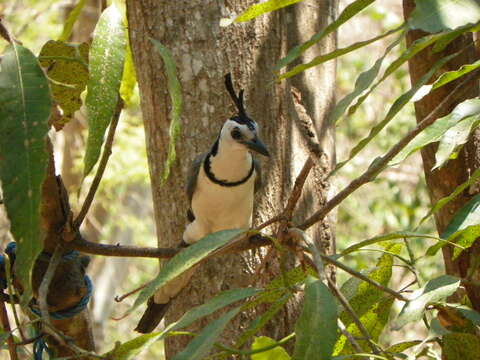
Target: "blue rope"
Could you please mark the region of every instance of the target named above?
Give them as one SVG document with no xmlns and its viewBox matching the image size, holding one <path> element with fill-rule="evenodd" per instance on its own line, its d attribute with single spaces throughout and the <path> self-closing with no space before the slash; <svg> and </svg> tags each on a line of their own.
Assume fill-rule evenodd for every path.
<svg viewBox="0 0 480 360">
<path fill-rule="evenodd" d="M 89 276 L 85 274 L 84 278 L 87 288 L 87 294 L 80 300 L 78 304 L 67 309 L 49 313 L 50 317 L 56 320 L 62 320 L 70 318 L 82 312 L 86 308 L 93 293 L 93 284 Z M 46 351 L 51 358 L 54 355 L 48 347 L 43 337 L 41 337 L 35 341 L 33 346 L 34 360 L 42 360 L 44 351 Z M 13 258 L 15 257 L 16 247 L 16 242 L 10 242 L 4 251 Z M 62 259 L 69 261 L 73 260 L 79 256 L 79 252 L 74 250 L 63 255 Z M 0 254 L 0 268 L 5 269 L 5 258 Z M 41 317 L 41 313 L 38 308 L 30 306 L 31 311 Z M 0 284 L 3 288 L 7 287 L 5 279 L 1 279 Z M 44 253 L 44 255 L 51 256 L 50 254 Z"/>
</svg>

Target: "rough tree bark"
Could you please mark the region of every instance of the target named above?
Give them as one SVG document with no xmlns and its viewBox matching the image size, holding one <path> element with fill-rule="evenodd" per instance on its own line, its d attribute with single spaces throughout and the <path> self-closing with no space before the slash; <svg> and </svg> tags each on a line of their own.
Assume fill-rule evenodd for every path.
<svg viewBox="0 0 480 360">
<path fill-rule="evenodd" d="M 187 0 L 171 2 L 160 2 L 153 0 L 127 0 L 127 8 L 131 44 L 138 76 L 146 137 L 159 247 L 176 246 L 180 241 L 186 222 L 187 203 L 184 188 L 186 170 L 197 153 L 208 150 L 213 143 L 223 122 L 235 112 L 223 84 L 224 73 L 231 72 L 236 86 L 245 88 L 247 112 L 260 124 L 262 136 L 273 156 L 263 161 L 264 187 L 256 202 L 255 223 L 259 223 L 282 211 L 295 179 L 308 155 L 296 122 L 291 115 L 292 105 L 290 86 L 294 86 L 301 91 L 308 112 L 315 122 L 314 132 L 322 139 L 327 155 L 323 162 L 316 165 L 297 216 L 302 218 L 305 213 L 325 200 L 327 185 L 321 178 L 334 161 L 333 140 L 325 120 L 333 101 L 335 72 L 335 63 L 331 62 L 289 82 L 273 83 L 273 66 L 292 46 L 307 39 L 336 16 L 337 0 L 317 2 L 307 1 L 287 9 L 260 17 L 252 21 L 223 28 L 219 26 L 220 19 L 242 11 L 254 1 L 219 1 Z M 190 284 L 176 300 L 167 316 L 167 322 L 176 319 L 193 306 L 198 305 L 222 290 L 251 285 L 254 281 L 252 275 L 264 254 L 259 252 L 232 255 L 212 260 L 196 273 Z M 160 178 L 165 161 L 168 142 L 169 111 L 170 103 L 161 59 L 152 46 L 149 37 L 156 39 L 170 49 L 176 61 L 183 90 L 184 101 L 182 134 L 177 143 L 177 161 L 167 182 L 162 188 Z M 291 331 L 296 315 L 296 304 L 291 304 L 288 309 L 275 318 L 266 330 L 268 335 L 278 339 Z M 232 322 L 221 340 L 227 343 L 233 340 L 256 314 L 243 313 Z M 331 231 L 328 222 L 315 226 L 313 234 L 327 252 L 333 250 Z M 190 339 L 177 336 L 168 339 L 166 352 L 168 357 L 182 349 Z M 332 50 L 336 44 L 336 36 L 330 36 L 325 42 L 310 50 L 308 57 Z M 279 271 L 275 257 L 264 270 L 261 280 Z M 196 332 L 210 320 L 206 319 L 194 325 L 191 330 Z"/>
<path fill-rule="evenodd" d="M 421 150 L 426 180 L 432 204 L 436 203 L 442 198 L 452 193 L 454 189 L 462 183 L 468 180 L 469 176 L 480 166 L 480 131 L 477 129 L 456 159 L 450 161 L 440 169 L 431 170 L 435 163 L 435 153 L 439 144 L 431 144 Z M 443 52 L 433 53 L 429 47 L 408 61 L 412 85 L 430 69 L 431 65 L 445 56 L 464 49 L 462 53 L 446 64 L 438 76 L 443 72 L 458 69 L 461 65 L 472 63 L 480 57 L 473 41 L 473 37 L 470 32 L 457 38 Z M 447 274 L 463 277 L 467 276 L 471 266 L 477 266 L 475 260 L 480 254 L 480 245 L 477 240 L 472 247 L 462 253 L 456 261 L 452 260 L 453 249 L 450 245 L 443 248 L 443 255 Z M 457 211 L 463 206 L 474 196 L 479 193 L 478 184 L 465 191 L 435 214 L 435 220 L 438 233 L 442 234 Z M 440 88 L 415 103 L 416 121 L 420 121 L 442 102 L 445 97 L 458 85 L 458 80 Z M 445 106 L 439 117 L 443 116 L 451 112 L 456 105 L 467 99 L 477 97 L 479 93 L 478 81 L 472 81 L 463 87 L 456 97 L 455 101 Z M 475 310 L 480 311 L 480 287 L 468 283 L 465 288 Z M 417 30 L 408 32 L 407 39 L 407 46 L 427 33 Z M 403 0 L 405 20 L 415 8 L 414 0 Z M 476 270 L 472 279 L 476 281 L 480 280 L 480 273 Z"/>
</svg>

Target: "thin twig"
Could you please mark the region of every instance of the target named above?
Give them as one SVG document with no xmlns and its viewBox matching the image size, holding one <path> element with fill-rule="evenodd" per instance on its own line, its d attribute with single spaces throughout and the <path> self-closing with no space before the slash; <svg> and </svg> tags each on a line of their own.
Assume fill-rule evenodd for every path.
<svg viewBox="0 0 480 360">
<path fill-rule="evenodd" d="M 56 269 L 60 263 L 62 259 L 62 252 L 63 248 L 61 245 L 57 245 L 54 252 L 51 257 L 46 271 L 43 277 L 42 281 L 40 285 L 39 290 L 38 302 L 42 319 L 42 323 L 49 326 L 54 327 L 51 323 L 49 312 L 47 299 L 49 287 L 55 273 Z M 54 336 L 54 337 L 61 342 L 61 338 Z"/>
<path fill-rule="evenodd" d="M 15 343 L 15 345 L 16 347 L 28 345 L 33 343 L 44 336 L 46 334 L 41 334 L 32 338 L 30 338 L 23 340 L 20 342 Z"/>
<path fill-rule="evenodd" d="M 300 197 L 306 180 L 314 164 L 313 160 L 310 155 L 305 162 L 302 169 L 296 179 L 291 193 L 290 194 L 287 204 L 283 213 L 283 216 L 290 221 L 291 221 L 295 207 Z"/>
<path fill-rule="evenodd" d="M 77 217 L 74 221 L 74 228 L 78 229 L 81 225 L 93 201 L 94 197 L 104 173 L 109 158 L 112 152 L 112 148 L 115 132 L 124 103 L 120 96 L 118 96 L 118 100 L 114 114 L 111 121 L 107 137 L 100 162 L 96 173 L 92 183 L 90 187 L 81 209 Z"/>
<path fill-rule="evenodd" d="M 3 23 L 3 19 L 1 17 L 0 20 L 0 37 L 4 38 L 7 42 L 11 43 L 12 41 L 11 36 L 8 30 Z"/>
<path fill-rule="evenodd" d="M 328 282 L 329 286 L 334 294 L 345 309 L 349 314 L 359 330 L 362 333 L 374 354 L 379 354 L 380 352 L 378 348 L 374 343 L 370 336 L 368 331 L 364 326 L 347 300 L 330 277 L 326 277 Z"/>
<path fill-rule="evenodd" d="M 286 220 L 285 219 L 283 215 L 277 215 L 261 224 L 259 226 L 255 227 L 255 230 L 259 231 L 266 227 L 280 221 Z"/>
<path fill-rule="evenodd" d="M 358 278 L 374 286 L 380 290 L 391 295 L 400 301 L 409 302 L 409 299 L 408 299 L 399 293 L 371 279 L 359 272 L 354 270 L 347 266 L 328 256 L 321 254 L 322 260 L 333 265 Z"/>
<path fill-rule="evenodd" d="M 114 297 L 115 302 L 121 302 L 126 298 L 132 295 L 145 288 L 150 282 L 148 282 L 144 284 L 131 291 L 130 291 L 123 295 L 119 296 L 118 295 Z"/>
<path fill-rule="evenodd" d="M 357 353 L 362 353 L 363 351 L 362 349 L 358 343 L 353 336 L 349 333 L 347 329 L 343 323 L 339 318 L 338 321 L 338 326 L 343 335 L 344 335 L 354 348 Z"/>
<path fill-rule="evenodd" d="M 16 297 L 18 301 L 18 296 L 15 295 L 15 288 L 13 285 L 12 272 L 10 260 L 8 254 L 4 254 L 6 277 L 8 292 L 9 300 L 14 318 L 15 323 L 19 332 L 22 341 L 24 341 L 26 337 L 25 337 L 18 315 L 17 311 L 15 307 L 16 301 L 15 303 Z"/>
<path fill-rule="evenodd" d="M 9 338 L 8 336 L 7 341 L 10 357 L 11 360 L 18 360 L 18 356 L 16 352 L 16 349 L 13 337 L 10 326 L 6 309 L 3 299 L 0 299 L 0 320 L 2 324 L 3 330 L 8 333 L 10 333 Z"/>
<path fill-rule="evenodd" d="M 475 71 L 468 75 L 450 92 L 439 105 L 428 114 L 413 130 L 408 133 L 383 156 L 374 160 L 368 169 L 360 176 L 350 182 L 343 190 L 338 193 L 322 207 L 309 218 L 296 227 L 305 230 L 321 220 L 347 197 L 360 187 L 374 179 L 400 151 L 407 146 L 410 141 L 414 139 L 417 135 L 434 122 L 447 105 L 449 105 L 460 96 L 467 82 L 471 81 L 479 75 L 479 71 Z"/>
</svg>

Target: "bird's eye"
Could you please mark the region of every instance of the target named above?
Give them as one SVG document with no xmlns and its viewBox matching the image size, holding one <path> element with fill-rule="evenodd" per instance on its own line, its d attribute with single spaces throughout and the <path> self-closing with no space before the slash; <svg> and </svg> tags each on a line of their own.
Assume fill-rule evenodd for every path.
<svg viewBox="0 0 480 360">
<path fill-rule="evenodd" d="M 238 140 L 242 138 L 242 135 L 240 131 L 236 126 L 232 131 L 231 134 L 232 138 L 236 140 Z"/>
</svg>

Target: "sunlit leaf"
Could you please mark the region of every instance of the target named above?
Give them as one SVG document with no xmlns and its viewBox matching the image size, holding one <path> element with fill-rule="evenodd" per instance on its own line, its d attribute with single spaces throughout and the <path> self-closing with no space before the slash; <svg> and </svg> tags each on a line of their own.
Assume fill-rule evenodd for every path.
<svg viewBox="0 0 480 360">
<path fill-rule="evenodd" d="M 410 341 L 406 341 L 402 342 L 392 345 L 386 349 L 386 352 L 391 353 L 400 353 L 410 348 L 422 343 L 422 341 L 420 340 L 414 340 Z"/>
<path fill-rule="evenodd" d="M 134 89 L 137 82 L 136 74 L 134 65 L 132 51 L 131 52 L 130 42 L 127 42 L 127 47 L 125 61 L 124 66 L 123 75 L 120 87 L 120 94 L 123 100 L 127 106 L 131 106 L 131 98 L 133 94 Z"/>
<path fill-rule="evenodd" d="M 375 1 L 376 0 L 357 0 L 346 6 L 346 7 L 336 20 L 323 29 L 318 33 L 314 35 L 311 39 L 303 44 L 296 46 L 289 51 L 285 58 L 282 58 L 276 66 L 275 65 L 276 70 L 279 70 L 292 62 L 299 57 L 309 48 L 320 41 L 328 35 L 332 33 L 340 26 Z"/>
<path fill-rule="evenodd" d="M 77 44 L 69 44 L 59 41 L 49 40 L 42 48 L 39 55 L 40 64 L 45 68 L 49 79 L 52 80 L 51 84 L 52 96 L 63 112 L 62 117 L 58 124 L 55 124 L 56 128 L 61 127 L 72 119 L 75 112 L 80 109 L 82 102 L 80 95 L 85 89 L 89 77 L 88 66 L 89 47 L 87 43 Z"/>
<path fill-rule="evenodd" d="M 351 45 L 347 47 L 335 50 L 327 54 L 321 55 L 316 57 L 308 63 L 302 64 L 296 66 L 291 70 L 284 73 L 278 76 L 278 80 L 289 78 L 302 72 L 308 69 L 351 52 L 365 46 L 382 39 L 400 30 L 403 27 L 400 27 L 382 34 L 370 39 L 363 41 L 358 42 Z"/>
<path fill-rule="evenodd" d="M 65 21 L 62 33 L 59 38 L 58 40 L 63 42 L 68 41 L 72 33 L 73 29 L 73 27 L 86 3 L 86 0 L 79 0 L 75 6 L 69 14 L 66 21 Z"/>
<path fill-rule="evenodd" d="M 159 288 L 186 271 L 199 262 L 215 250 L 226 244 L 245 231 L 238 229 L 233 230 L 224 230 L 210 234 L 184 249 L 168 261 L 162 268 L 160 272 L 140 293 L 132 306 L 127 313 L 130 313 L 139 306 L 148 300 L 156 291 Z"/>
<path fill-rule="evenodd" d="M 399 239 L 414 238 L 425 238 L 439 240 L 443 240 L 440 238 L 432 235 L 412 232 L 404 231 L 396 232 L 378 236 L 368 239 L 362 241 L 352 245 L 342 251 L 341 254 L 343 256 L 369 245 L 376 244 L 382 242 Z"/>
<path fill-rule="evenodd" d="M 263 352 L 257 353 L 251 355 L 251 360 L 290 360 L 290 357 L 286 351 L 280 345 L 269 350 Z M 259 350 L 276 344 L 276 341 L 268 337 L 264 336 L 255 337 L 251 347 L 252 350 Z"/>
<path fill-rule="evenodd" d="M 156 40 L 151 38 L 151 40 L 156 49 L 162 57 L 164 64 L 165 71 L 167 76 L 169 93 L 172 105 L 172 109 L 170 115 L 170 122 L 169 135 L 170 139 L 167 158 L 162 177 L 162 183 L 164 183 L 168 178 L 172 166 L 176 159 L 176 150 L 175 148 L 177 139 L 180 134 L 181 126 L 180 119 L 183 100 L 181 86 L 177 74 L 176 66 L 173 58 L 169 50 Z"/>
<path fill-rule="evenodd" d="M 415 9 L 412 13 L 408 23 L 411 29 L 420 29 L 432 33 L 448 29 L 454 29 L 460 26 L 470 23 L 477 23 L 480 19 L 480 5 L 478 1 L 474 0 L 424 0 L 420 1 L 416 1 L 416 5 Z"/>
<path fill-rule="evenodd" d="M 106 130 L 112 118 L 117 104 L 124 65 L 126 46 L 126 35 L 122 15 L 115 5 L 110 5 L 101 15 L 94 32 L 90 53 L 90 78 L 88 82 L 86 102 L 89 128 L 84 163 L 84 176 L 88 175 L 99 158 Z"/>
<path fill-rule="evenodd" d="M 210 350 L 213 346 L 216 340 L 220 335 L 230 320 L 234 318 L 239 312 L 239 308 L 231 310 L 210 323 L 188 344 L 184 350 L 174 356 L 172 360 L 195 360 L 202 359 Z"/>
<path fill-rule="evenodd" d="M 458 104 L 452 112 L 445 116 L 436 120 L 433 124 L 429 126 L 419 134 L 401 151 L 395 156 L 389 164 L 390 165 L 395 165 L 401 162 L 414 152 L 419 150 L 429 144 L 439 141 L 445 132 L 460 121 L 468 117 L 475 115 L 480 115 L 480 99 L 469 99 L 459 104 Z"/>
<path fill-rule="evenodd" d="M 478 229 L 477 225 L 480 224 L 480 193 L 474 197 L 457 212 L 451 220 L 441 237 L 450 241 L 466 247 L 470 247 L 478 236 Z M 446 243 L 437 243 L 429 248 L 425 254 L 432 256 L 435 255 L 437 251 L 443 247 Z M 459 255 L 462 249 L 458 249 L 455 253 L 455 258 Z"/>
<path fill-rule="evenodd" d="M 413 321 L 417 321 L 421 319 L 425 311 L 426 306 L 430 303 L 444 299 L 454 293 L 460 285 L 460 281 L 458 278 L 448 275 L 444 275 L 427 282 L 424 287 L 420 288 L 411 295 L 412 300 L 405 304 L 396 320 L 392 326 L 393 328 L 397 330 L 401 328 L 406 324 Z"/>
<path fill-rule="evenodd" d="M 3 199 L 11 226 L 10 230 L 17 244 L 15 271 L 16 276 L 22 284 L 24 291 L 24 301 L 28 300 L 31 295 L 31 278 L 33 263 L 43 247 L 40 211 L 41 197 L 41 189 L 45 176 L 48 159 L 45 141 L 49 127 L 48 122 L 52 106 L 49 90 L 48 82 L 35 56 L 25 47 L 13 42 L 4 54 L 1 60 L 0 83 L 0 177 L 3 193 Z"/>
<path fill-rule="evenodd" d="M 445 359 L 452 360 L 477 360 L 480 353 L 480 340 L 478 336 L 474 334 L 466 333 L 455 332 L 451 332 L 443 336 L 443 344 L 442 348 Z"/>
<path fill-rule="evenodd" d="M 446 163 L 451 157 L 454 152 L 458 152 L 459 148 L 466 143 L 472 130 L 478 126 L 480 122 L 480 118 L 479 114 L 474 116 L 468 117 L 454 125 L 445 132 L 441 138 L 436 154 L 435 153 L 436 162 L 432 170 L 440 167 Z"/>
<path fill-rule="evenodd" d="M 293 358 L 297 360 L 315 360 L 322 359 L 327 360 L 331 358 L 333 348 L 337 338 L 337 308 L 335 300 L 328 287 L 319 280 L 312 277 L 308 277 L 305 288 L 305 296 L 302 310 L 295 326 L 296 339 Z"/>
<path fill-rule="evenodd" d="M 377 76 L 380 70 L 381 66 L 383 62 L 386 57 L 395 46 L 398 45 L 405 35 L 403 32 L 397 39 L 388 46 L 383 55 L 383 56 L 376 60 L 374 64 L 370 69 L 366 71 L 361 73 L 356 80 L 355 85 L 353 91 L 338 102 L 333 110 L 329 119 L 330 123 L 336 123 L 353 101 L 364 91 L 370 86 Z"/>
<path fill-rule="evenodd" d="M 260 291 L 258 289 L 248 288 L 243 289 L 234 289 L 223 292 L 201 305 L 193 308 L 188 311 L 177 321 L 168 325 L 163 331 L 139 336 L 116 347 L 104 355 L 105 357 L 117 360 L 132 360 L 143 350 L 148 348 L 154 343 L 166 337 L 170 331 L 175 331 L 184 328 L 188 326 L 197 320 L 213 313 L 218 310 L 238 301 L 254 295 Z"/>
<path fill-rule="evenodd" d="M 428 82 L 431 77 L 447 62 L 458 54 L 454 54 L 443 58 L 435 63 L 426 74 L 424 74 L 410 90 L 398 97 L 390 108 L 384 119 L 370 129 L 368 136 L 363 139 L 353 147 L 347 159 L 337 164 L 334 171 L 337 171 L 350 161 L 352 159 L 376 137 L 380 132 L 403 108 L 412 98 L 419 89 Z"/>
<path fill-rule="evenodd" d="M 242 14 L 235 18 L 234 22 L 239 23 L 248 21 L 266 13 L 271 12 L 302 1 L 303 0 L 269 0 L 259 3 L 255 4 L 251 6 L 244 12 Z"/>
</svg>

